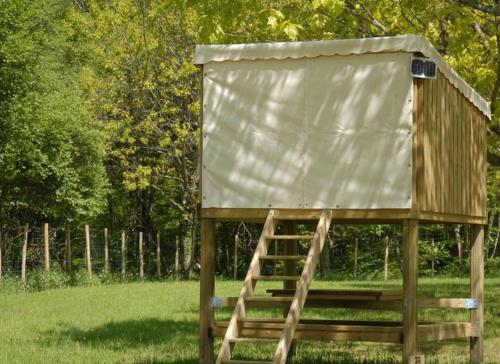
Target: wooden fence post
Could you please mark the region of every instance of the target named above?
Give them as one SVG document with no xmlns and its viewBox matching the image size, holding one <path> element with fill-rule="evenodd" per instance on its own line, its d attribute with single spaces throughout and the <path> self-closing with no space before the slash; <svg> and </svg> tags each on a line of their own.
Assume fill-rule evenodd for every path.
<svg viewBox="0 0 500 364">
<path fill-rule="evenodd" d="M 389 251 L 389 237 L 387 236 L 385 236 L 384 240 L 385 244 L 384 255 L 384 280 L 388 280 L 388 269 Z"/>
<path fill-rule="evenodd" d="M 160 232 L 157 232 L 157 275 L 160 280 L 161 276 L 161 251 L 160 242 L 161 244 L 160 237 Z"/>
<path fill-rule="evenodd" d="M 86 224 L 85 227 L 85 233 L 86 249 L 86 253 L 87 267 L 89 278 L 93 277 L 92 276 L 91 259 L 91 251 L 90 232 L 90 228 L 88 224 Z"/>
<path fill-rule="evenodd" d="M 238 247 L 239 237 L 238 233 L 236 233 L 234 241 L 234 256 L 233 275 L 233 279 L 237 280 L 237 276 L 238 256 Z"/>
<path fill-rule="evenodd" d="M 71 229 L 69 225 L 69 223 L 66 227 L 66 236 L 65 240 L 66 248 L 66 267 L 68 272 L 71 273 L 72 271 L 72 256 L 71 237 Z"/>
<path fill-rule="evenodd" d="M 356 236 L 355 240 L 354 251 L 354 269 L 353 274 L 355 280 L 357 278 L 358 264 L 358 248 L 359 240 Z"/>
<path fill-rule="evenodd" d="M 104 269 L 105 273 L 108 273 L 109 271 L 109 259 L 108 240 L 108 227 L 104 228 Z"/>
<path fill-rule="evenodd" d="M 125 279 L 126 271 L 126 236 L 125 231 L 122 231 L 121 240 L 121 274 L 123 279 Z"/>
<path fill-rule="evenodd" d="M 179 236 L 176 236 L 175 249 L 175 270 L 176 280 L 179 280 L 180 276 L 180 251 L 179 240 Z"/>
<path fill-rule="evenodd" d="M 431 240 L 431 275 L 434 276 L 435 274 L 435 242 L 433 237 Z"/>
<path fill-rule="evenodd" d="M 50 260 L 49 251 L 50 253 L 49 246 L 49 227 L 48 223 L 44 223 L 43 227 L 44 233 L 44 267 L 45 271 L 49 271 L 50 269 Z"/>
<path fill-rule="evenodd" d="M 139 233 L 139 272 L 140 280 L 143 281 L 144 279 L 144 266 L 143 247 L 143 233 L 141 230 Z"/>
<path fill-rule="evenodd" d="M 24 236 L 22 252 L 21 273 L 22 283 L 26 282 L 26 262 L 27 250 L 28 240 L 29 228 L 29 224 L 25 224 L 24 229 Z"/>
</svg>

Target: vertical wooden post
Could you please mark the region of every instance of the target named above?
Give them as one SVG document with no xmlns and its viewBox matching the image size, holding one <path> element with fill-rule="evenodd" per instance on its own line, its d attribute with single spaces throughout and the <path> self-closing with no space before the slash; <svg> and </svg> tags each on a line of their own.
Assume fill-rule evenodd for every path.
<svg viewBox="0 0 500 364">
<path fill-rule="evenodd" d="M 108 227 L 104 228 L 104 270 L 107 274 L 109 271 L 109 256 L 108 237 Z"/>
<path fill-rule="evenodd" d="M 139 272 L 140 280 L 143 281 L 144 279 L 144 266 L 143 247 L 143 233 L 141 230 L 139 233 Z"/>
<path fill-rule="evenodd" d="M 85 227 L 85 231 L 86 251 L 86 257 L 87 267 L 89 278 L 93 277 L 92 276 L 91 257 L 91 249 L 90 232 L 90 228 L 88 224 L 86 224 Z"/>
<path fill-rule="evenodd" d="M 21 273 L 22 283 L 26 282 L 26 262 L 27 250 L 28 240 L 29 228 L 29 224 L 25 224 L 24 229 L 24 236 L 22 252 Z"/>
<path fill-rule="evenodd" d="M 384 240 L 385 244 L 384 255 L 384 280 L 388 280 L 388 269 L 389 251 L 389 237 L 387 236 L 385 236 Z"/>
<path fill-rule="evenodd" d="M 431 240 L 431 274 L 433 278 L 435 274 L 435 242 L 433 237 Z"/>
<path fill-rule="evenodd" d="M 403 255 L 403 329 L 403 363 L 408 364 L 413 362 L 414 358 L 417 354 L 417 344 L 418 340 L 417 335 L 418 328 L 417 305 L 418 264 L 418 220 L 410 219 L 403 222 L 403 246 L 404 250 Z"/>
<path fill-rule="evenodd" d="M 161 244 L 160 236 L 160 232 L 157 232 L 157 271 L 157 275 L 160 280 L 161 276 L 161 251 L 160 242 Z"/>
<path fill-rule="evenodd" d="M 359 241 L 358 237 L 355 238 L 354 251 L 354 269 L 353 274 L 355 280 L 357 278 L 358 262 L 358 247 Z"/>
<path fill-rule="evenodd" d="M 234 239 L 234 254 L 233 273 L 233 279 L 235 280 L 237 279 L 237 275 L 238 257 L 238 250 L 239 236 L 237 232 Z"/>
<path fill-rule="evenodd" d="M 175 274 L 176 280 L 179 280 L 180 276 L 180 250 L 179 241 L 179 237 L 177 234 L 175 244 Z"/>
<path fill-rule="evenodd" d="M 483 360 L 483 327 L 484 305 L 484 229 L 482 225 L 471 225 L 469 230 L 470 234 L 470 290 L 471 298 L 476 299 L 478 304 L 477 309 L 470 310 L 470 318 L 471 326 L 476 328 L 479 332 L 479 337 L 470 337 L 470 362 L 473 364 L 481 363 Z"/>
<path fill-rule="evenodd" d="M 71 229 L 69 225 L 67 225 L 66 228 L 66 236 L 65 240 L 66 248 L 66 267 L 69 273 L 73 272 L 72 271 L 72 257 L 71 238 Z"/>
<path fill-rule="evenodd" d="M 44 267 L 45 271 L 49 271 L 50 269 L 50 265 L 49 246 L 49 227 L 48 223 L 44 223 L 43 229 L 44 231 Z"/>
<path fill-rule="evenodd" d="M 298 255 L 298 241 L 291 241 L 285 243 L 284 248 L 284 255 Z M 285 276 L 297 276 L 297 261 L 290 261 L 286 260 L 284 264 L 285 264 Z M 284 225 L 285 233 L 287 235 L 297 235 L 297 225 L 295 221 L 286 221 Z M 296 340 L 293 340 L 289 350 L 286 362 L 288 364 L 293 364 L 293 357 L 296 351 Z M 297 289 L 297 281 L 284 281 L 283 288 L 286 289 Z M 288 314 L 289 307 L 285 307 L 283 311 L 283 317 L 286 318 Z M 325 246 L 324 249 L 328 247 Z"/>
<path fill-rule="evenodd" d="M 214 341 L 210 334 L 210 328 L 213 323 L 213 309 L 211 303 L 215 290 L 215 221 L 212 219 L 201 219 L 201 260 L 200 283 L 200 313 L 199 320 L 200 324 L 199 341 L 199 364 L 212 364 L 214 361 Z"/>
<path fill-rule="evenodd" d="M 126 236 L 125 231 L 122 231 L 121 240 L 121 271 L 122 279 L 125 279 L 126 271 Z"/>
</svg>

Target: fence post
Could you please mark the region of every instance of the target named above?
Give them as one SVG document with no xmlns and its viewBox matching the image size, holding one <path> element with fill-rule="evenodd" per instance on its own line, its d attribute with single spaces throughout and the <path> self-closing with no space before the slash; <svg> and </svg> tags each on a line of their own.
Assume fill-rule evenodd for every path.
<svg viewBox="0 0 500 364">
<path fill-rule="evenodd" d="M 66 246 L 66 266 L 69 273 L 73 272 L 72 271 L 72 258 L 71 239 L 71 229 L 69 225 L 69 223 L 66 227 L 66 236 L 65 240 Z"/>
<path fill-rule="evenodd" d="M 0 280 L 2 277 L 2 271 L 3 267 L 2 262 L 2 249 L 3 243 L 2 228 L 0 225 Z"/>
<path fill-rule="evenodd" d="M 180 261 L 180 255 L 179 238 L 180 237 L 176 236 L 175 249 L 175 270 L 176 280 L 179 280 L 180 276 L 180 264 L 179 259 Z"/>
<path fill-rule="evenodd" d="M 143 281 L 144 279 L 144 266 L 143 247 L 143 233 L 141 230 L 139 233 L 139 272 L 140 280 Z"/>
<path fill-rule="evenodd" d="M 160 236 L 160 232 L 157 232 L 157 273 L 159 280 L 161 277 L 161 259 Z"/>
<path fill-rule="evenodd" d="M 126 255 L 125 257 L 126 249 L 126 236 L 125 231 L 122 231 L 121 240 L 121 269 L 122 279 L 125 279 L 126 269 Z"/>
<path fill-rule="evenodd" d="M 239 235 L 240 234 L 236 233 L 234 241 L 234 258 L 233 279 L 236 280 L 238 271 L 237 273 L 238 259 L 238 249 Z"/>
<path fill-rule="evenodd" d="M 353 275 L 355 280 L 357 278 L 358 262 L 358 246 L 359 240 L 356 236 L 355 240 L 354 251 L 354 270 Z"/>
<path fill-rule="evenodd" d="M 86 249 L 86 253 L 87 267 L 89 278 L 93 277 L 92 276 L 91 259 L 91 251 L 90 232 L 90 228 L 88 224 L 86 224 L 85 227 L 85 233 Z"/>
<path fill-rule="evenodd" d="M 108 227 L 104 228 L 104 269 L 105 273 L 108 273 L 109 271 L 109 260 L 108 241 Z"/>
<path fill-rule="evenodd" d="M 48 223 L 44 223 L 43 230 L 44 228 L 44 267 L 45 271 L 49 271 L 50 269 L 50 265 L 49 246 L 49 227 Z"/>
<path fill-rule="evenodd" d="M 26 282 L 26 260 L 27 250 L 28 240 L 29 228 L 29 224 L 25 224 L 24 229 L 24 238 L 22 252 L 21 274 L 22 282 Z"/>
<path fill-rule="evenodd" d="M 389 250 L 389 237 L 387 236 L 385 236 L 384 240 L 385 244 L 384 257 L 384 280 L 387 280 L 388 278 L 388 268 Z"/>
</svg>

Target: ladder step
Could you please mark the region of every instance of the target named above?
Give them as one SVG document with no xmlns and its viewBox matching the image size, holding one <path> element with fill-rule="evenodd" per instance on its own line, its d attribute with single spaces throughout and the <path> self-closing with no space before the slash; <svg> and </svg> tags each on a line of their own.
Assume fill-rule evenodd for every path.
<svg viewBox="0 0 500 364">
<path fill-rule="evenodd" d="M 226 360 L 222 361 L 222 364 L 273 364 L 273 362 L 271 361 L 258 361 L 240 360 Z"/>
<path fill-rule="evenodd" d="M 229 339 L 229 342 L 234 343 L 270 343 L 277 344 L 278 340 L 279 339 L 267 338 L 253 338 L 245 337 L 241 337 L 239 338 L 235 338 Z"/>
<path fill-rule="evenodd" d="M 260 256 L 259 259 L 264 260 L 301 260 L 307 258 L 307 256 L 303 255 L 268 255 L 264 256 Z"/>
<path fill-rule="evenodd" d="M 299 281 L 301 276 L 255 276 L 251 278 L 254 280 L 271 281 Z"/>
<path fill-rule="evenodd" d="M 281 297 L 257 296 L 251 296 L 253 297 L 248 297 L 244 300 L 247 302 L 257 302 L 262 303 L 277 304 L 288 303 L 292 302 L 293 298 L 294 297 L 287 296 L 289 297 Z"/>
<path fill-rule="evenodd" d="M 271 240 L 312 240 L 314 236 L 315 235 L 266 235 L 265 238 Z"/>
</svg>

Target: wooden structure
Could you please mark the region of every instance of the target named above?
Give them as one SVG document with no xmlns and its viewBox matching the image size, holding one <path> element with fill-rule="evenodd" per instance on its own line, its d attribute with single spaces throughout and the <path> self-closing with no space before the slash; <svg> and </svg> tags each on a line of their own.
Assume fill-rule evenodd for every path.
<svg viewBox="0 0 500 364">
<path fill-rule="evenodd" d="M 472 363 L 482 362 L 483 309 L 483 225 L 486 220 L 486 122 L 491 117 L 488 104 L 450 68 L 426 39 L 418 36 L 407 35 L 394 37 L 333 41 L 207 46 L 197 46 L 195 59 L 202 69 L 203 93 L 201 195 L 200 363 L 258 363 L 231 359 L 231 353 L 235 345 L 274 342 L 277 348 L 271 363 L 285 363 L 295 340 L 344 340 L 402 343 L 403 363 L 424 363 L 418 348 L 418 342 L 469 337 Z M 402 224 L 404 249 L 402 290 L 397 292 L 318 290 L 309 290 L 330 223 L 382 223 Z M 470 298 L 427 298 L 418 296 L 418 226 L 422 223 L 457 223 L 470 225 L 471 281 Z M 239 296 L 235 297 L 214 297 L 215 275 L 215 235 L 216 221 L 264 222 L 264 227 Z M 342 307 L 401 311 L 402 322 L 358 322 L 300 319 L 304 307 Z M 470 322 L 438 323 L 418 322 L 417 313 L 420 308 L 470 308 Z M 249 318 L 246 313 L 249 307 L 284 307 L 284 319 Z M 255 286 L 259 280 L 283 280 L 283 289 L 268 291 L 266 296 L 255 296 Z M 284 260 L 284 276 L 267 276 L 262 273 L 265 262 Z M 235 307 L 229 323 L 214 321 L 215 307 Z M 297 222 L 316 225 L 313 236 L 296 235 Z M 420 75 L 414 70 L 414 56 L 432 67 Z M 283 244 L 282 255 L 267 254 L 272 242 Z M 297 253 L 298 241 L 310 242 L 306 257 Z M 216 335 L 225 337 L 218 354 L 214 355 L 213 340 Z M 296 261 L 305 260 L 303 271 L 298 275 Z M 278 234 L 279 224 L 285 228 Z"/>
</svg>

